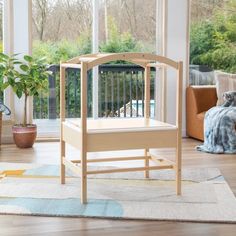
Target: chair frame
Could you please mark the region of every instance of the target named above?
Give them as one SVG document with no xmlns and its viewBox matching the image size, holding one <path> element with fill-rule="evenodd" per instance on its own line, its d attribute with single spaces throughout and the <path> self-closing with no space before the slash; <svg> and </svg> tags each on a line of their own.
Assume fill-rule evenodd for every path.
<svg viewBox="0 0 236 236">
<path fill-rule="evenodd" d="M 68 168 L 81 177 L 81 204 L 87 203 L 87 177 L 91 174 L 100 174 L 122 172 L 144 171 L 145 178 L 149 178 L 149 171 L 164 169 L 174 169 L 176 172 L 176 194 L 181 195 L 181 183 L 182 127 L 182 91 L 183 63 L 174 61 L 166 57 L 145 53 L 119 53 L 117 54 L 92 54 L 80 56 L 60 64 L 60 114 L 61 124 L 60 147 L 61 173 L 61 184 L 65 184 L 65 168 Z M 144 110 L 145 118 L 131 119 L 124 121 L 130 125 L 131 129 L 122 129 L 122 122 L 118 128 L 115 127 L 111 128 L 104 127 L 97 121 L 89 122 L 87 118 L 87 72 L 94 67 L 109 62 L 117 60 L 124 60 L 142 66 L 145 70 L 144 74 L 145 83 Z M 151 121 L 150 116 L 150 67 L 161 68 L 171 67 L 175 69 L 177 73 L 176 94 L 176 121 L 175 125 L 156 121 Z M 65 120 L 65 84 L 66 78 L 65 74 L 66 68 L 80 68 L 81 72 L 81 117 L 77 125 Z M 104 162 L 131 161 L 133 160 L 144 160 L 144 167 L 138 167 L 121 168 L 98 170 L 88 170 L 88 163 Z M 88 159 L 88 152 L 96 152 L 116 150 L 127 150 L 130 149 L 144 149 L 144 156 L 99 158 Z M 175 148 L 176 152 L 176 157 L 174 162 L 165 158 L 161 158 L 151 155 L 149 151 L 150 148 Z M 81 158 L 78 160 L 68 160 L 66 157 L 66 142 L 80 150 Z M 142 129 L 132 128 L 132 121 L 144 123 Z M 108 118 L 105 123 L 112 126 L 113 122 L 120 123 Z M 150 166 L 149 160 L 154 162 L 156 166 Z M 154 126 L 150 126 L 151 122 L 155 122 Z"/>
</svg>

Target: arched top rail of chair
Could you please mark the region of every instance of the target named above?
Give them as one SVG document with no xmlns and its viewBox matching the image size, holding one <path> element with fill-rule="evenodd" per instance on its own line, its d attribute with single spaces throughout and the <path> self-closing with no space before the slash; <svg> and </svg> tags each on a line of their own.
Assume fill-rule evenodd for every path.
<svg viewBox="0 0 236 236">
<path fill-rule="evenodd" d="M 71 67 L 79 67 L 79 65 L 77 66 L 71 66 L 74 64 L 80 64 L 83 62 L 87 63 L 87 70 L 91 69 L 96 66 L 110 62 L 119 60 L 126 61 L 139 65 L 143 67 L 149 66 L 153 66 L 154 67 L 160 65 L 165 65 L 178 69 L 178 62 L 172 60 L 166 57 L 152 54 L 148 53 L 100 53 L 98 54 L 90 54 L 84 55 L 71 59 L 64 63 L 63 64 L 64 67 Z M 159 64 L 154 64 L 157 63 Z"/>
</svg>

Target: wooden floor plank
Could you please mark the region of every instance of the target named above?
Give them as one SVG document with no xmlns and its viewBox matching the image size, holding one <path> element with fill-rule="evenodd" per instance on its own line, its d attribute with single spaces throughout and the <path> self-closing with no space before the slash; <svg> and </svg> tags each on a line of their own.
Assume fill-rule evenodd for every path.
<svg viewBox="0 0 236 236">
<path fill-rule="evenodd" d="M 169 222 L 155 221 L 119 220 L 96 219 L 78 218 L 42 217 L 19 216 L 4 215 L 0 215 L 0 236 L 46 236 L 72 236 L 76 235 L 83 236 L 97 235 L 95 236 L 142 236 L 149 235 L 193 236 L 197 235 L 218 236 L 236 236 L 236 225 L 232 224 L 218 224 L 196 223 Z M 217 155 L 204 153 L 196 151 L 195 146 L 201 143 L 191 139 L 183 139 L 183 167 L 214 167 L 219 168 L 228 182 L 235 195 L 236 193 L 236 155 Z M 0 154 L 0 162 L 25 163 L 36 163 L 59 164 L 59 143 L 47 142 L 35 143 L 34 148 L 24 150 L 18 149 L 13 145 L 3 145 Z M 170 150 L 155 151 L 154 149 L 155 154 L 163 156 L 166 155 L 171 158 L 174 158 L 174 152 Z M 69 148 L 67 155 L 73 159 L 78 156 L 78 152 L 74 148 Z M 116 154 L 120 157 L 120 152 Z M 105 157 L 102 153 L 100 157 Z"/>
</svg>

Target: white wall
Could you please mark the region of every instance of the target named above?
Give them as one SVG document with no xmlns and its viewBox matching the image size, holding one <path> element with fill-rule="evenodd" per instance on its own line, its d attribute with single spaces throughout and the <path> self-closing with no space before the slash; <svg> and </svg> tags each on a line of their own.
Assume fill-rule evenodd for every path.
<svg viewBox="0 0 236 236">
<path fill-rule="evenodd" d="M 168 0 L 167 7 L 168 11 L 167 12 L 167 57 L 175 60 L 179 60 L 183 61 L 184 66 L 183 81 L 184 79 L 183 86 L 183 133 L 185 136 L 186 126 L 186 118 L 185 112 L 186 114 L 185 105 L 185 93 L 187 84 L 188 64 L 188 12 L 189 4 L 188 0 Z M 175 113 L 176 91 L 176 75 L 173 70 L 168 70 L 167 73 L 167 121 L 174 124 L 176 112 Z"/>
<path fill-rule="evenodd" d="M 12 54 L 14 49 L 13 46 L 13 33 L 14 23 L 13 14 L 10 13 L 13 12 L 13 0 L 4 0 L 3 17 L 3 52 L 7 54 Z M 13 122 L 12 122 L 14 119 L 14 115 L 8 116 L 3 115 L 2 130 L 2 143 L 11 143 L 13 140 L 12 136 L 11 129 Z M 9 88 L 4 91 L 4 103 L 12 110 L 14 110 L 14 96 L 13 96 L 10 88 Z"/>
<path fill-rule="evenodd" d="M 25 54 L 31 54 L 32 47 L 31 42 L 31 17 L 30 15 L 32 10 L 31 7 L 31 0 L 13 0 L 13 5 L 14 27 L 14 36 L 13 43 L 14 53 L 20 53 L 20 57 L 21 57 Z M 14 114 L 15 116 L 14 123 L 18 123 L 22 122 L 23 112 L 24 111 L 23 106 L 23 99 L 19 100 L 16 96 L 14 100 L 16 105 L 15 106 Z M 32 116 L 30 112 L 28 115 L 29 119 L 32 119 Z"/>
<path fill-rule="evenodd" d="M 93 19 L 92 26 L 92 53 L 94 53 L 94 54 L 99 52 L 99 1 L 95 0 L 92 1 L 93 6 L 93 10 L 92 15 Z M 93 96 L 93 118 L 98 118 L 98 77 L 99 79 L 98 72 L 98 66 L 97 66 L 93 68 Z"/>
<path fill-rule="evenodd" d="M 31 0 L 4 0 L 4 34 L 3 40 L 4 48 L 4 52 L 10 54 L 16 53 L 27 54 L 31 54 L 31 20 L 29 20 L 31 17 L 32 6 Z M 5 93 L 5 97 L 6 103 L 10 108 L 12 112 L 11 120 L 5 120 L 9 117 L 4 117 L 2 135 L 2 142 L 5 143 L 13 142 L 12 137 L 11 128 L 12 124 L 17 123 L 22 121 L 23 107 L 23 102 L 18 99 L 12 92 L 9 88 Z M 30 121 L 32 118 L 32 112 L 29 112 L 28 116 Z M 32 106 L 32 100 L 28 103 L 28 107 Z"/>
<path fill-rule="evenodd" d="M 4 0 L 3 5 L 4 3 L 3 12 L 3 52 L 7 54 L 13 54 L 14 50 L 13 45 L 13 33 L 14 23 L 13 14 L 10 13 L 13 12 L 13 0 Z M 8 107 L 13 108 L 14 108 L 14 98 L 11 93 L 11 89 L 9 88 L 4 91 L 4 102 Z M 4 116 L 3 119 L 6 120 L 14 119 L 13 114 L 11 117 L 7 116 Z"/>
</svg>

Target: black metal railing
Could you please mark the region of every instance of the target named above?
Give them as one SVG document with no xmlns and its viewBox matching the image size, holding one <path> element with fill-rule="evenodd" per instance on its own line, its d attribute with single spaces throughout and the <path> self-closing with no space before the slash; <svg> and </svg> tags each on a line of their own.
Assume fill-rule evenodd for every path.
<svg viewBox="0 0 236 236">
<path fill-rule="evenodd" d="M 3 91 L 0 91 L 0 101 L 3 102 L 4 96 Z"/>
<path fill-rule="evenodd" d="M 135 117 L 144 115 L 144 69 L 140 66 L 125 64 L 126 65 L 116 64 L 112 65 L 110 64 L 107 64 L 99 66 L 98 93 L 98 113 L 99 117 L 105 117 L 109 116 L 114 117 Z M 39 97 L 34 98 L 34 119 L 54 119 L 59 118 L 59 109 L 60 111 L 59 102 L 59 65 L 52 65 L 49 69 L 53 73 L 49 78 L 49 88 L 47 92 L 41 93 Z M 66 71 L 66 116 L 70 118 L 80 116 L 80 70 L 68 68 Z M 88 73 L 88 117 L 92 116 L 92 97 L 93 91 L 92 84 L 92 74 L 90 70 Z M 151 99 L 154 99 L 154 87 L 155 69 L 153 69 L 151 75 Z"/>
</svg>

